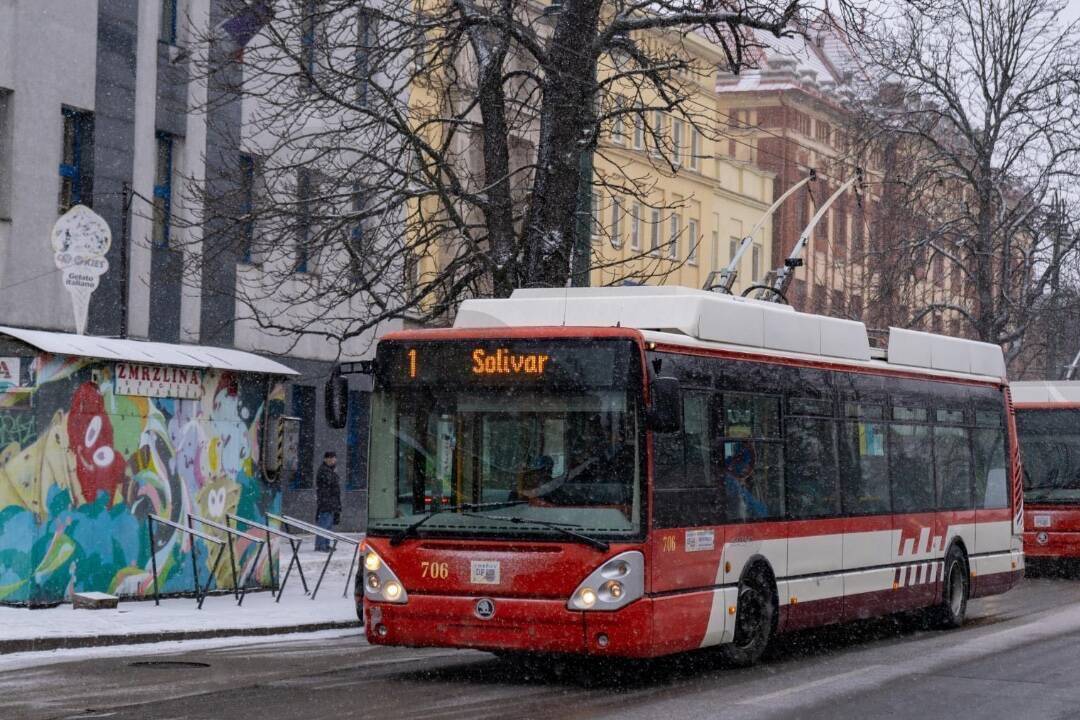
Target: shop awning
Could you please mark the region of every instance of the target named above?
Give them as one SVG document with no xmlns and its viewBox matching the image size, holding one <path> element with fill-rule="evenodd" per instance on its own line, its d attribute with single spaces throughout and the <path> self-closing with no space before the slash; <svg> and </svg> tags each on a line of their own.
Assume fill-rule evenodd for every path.
<svg viewBox="0 0 1080 720">
<path fill-rule="evenodd" d="M 296 371 L 278 362 L 252 353 L 220 347 L 163 343 L 126 339 L 109 338 L 0 326 L 0 333 L 52 354 L 87 357 L 135 363 L 223 370 L 285 376 L 299 375 Z"/>
</svg>

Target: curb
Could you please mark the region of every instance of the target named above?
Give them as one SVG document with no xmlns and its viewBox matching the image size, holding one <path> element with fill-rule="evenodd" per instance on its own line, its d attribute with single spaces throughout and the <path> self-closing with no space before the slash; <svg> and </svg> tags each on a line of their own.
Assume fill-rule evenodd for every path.
<svg viewBox="0 0 1080 720">
<path fill-rule="evenodd" d="M 129 634 L 64 637 L 49 637 L 8 640 L 0 640 L 0 655 L 19 652 L 30 652 L 107 646 L 228 637 L 237 637 L 268 636 L 293 633 L 313 632 L 327 630 L 362 628 L 358 620 L 304 624 L 288 626 L 199 630 L 190 631 L 156 632 Z"/>
</svg>

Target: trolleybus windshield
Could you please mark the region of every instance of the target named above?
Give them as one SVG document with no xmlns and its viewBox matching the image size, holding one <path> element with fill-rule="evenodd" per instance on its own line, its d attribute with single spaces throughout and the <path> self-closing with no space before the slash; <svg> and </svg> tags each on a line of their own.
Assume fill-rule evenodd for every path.
<svg viewBox="0 0 1080 720">
<path fill-rule="evenodd" d="M 463 535 L 568 537 L 564 529 L 590 537 L 638 535 L 641 526 L 642 482 L 640 354 L 633 343 L 623 339 L 599 340 L 520 340 L 446 341 L 417 343 L 385 342 L 379 346 L 372 410 L 369 486 L 369 532 Z"/>
<path fill-rule="evenodd" d="M 1019 441 L 1023 457 L 1025 501 L 1035 503 L 1080 503 L 1080 409 L 1021 409 L 1016 412 Z"/>
</svg>

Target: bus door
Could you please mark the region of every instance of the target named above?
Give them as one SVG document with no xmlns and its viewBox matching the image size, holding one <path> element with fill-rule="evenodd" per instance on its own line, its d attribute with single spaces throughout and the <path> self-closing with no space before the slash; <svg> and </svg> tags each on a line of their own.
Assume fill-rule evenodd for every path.
<svg viewBox="0 0 1080 720">
<path fill-rule="evenodd" d="M 1013 520 L 1009 465 L 1007 458 L 1007 450 L 1005 418 L 1000 408 L 976 408 L 975 427 L 972 432 L 974 488 L 973 497 L 976 524 L 974 548 L 969 551 L 980 554 L 1005 552 L 1010 549 L 1013 530 Z M 979 580 L 977 567 L 971 567 L 976 573 L 973 590 L 977 592 Z M 1011 570 L 1007 566 L 1000 570 Z M 1052 455 L 1046 452 L 1043 457 Z"/>
<path fill-rule="evenodd" d="M 725 619 L 723 596 L 719 593 L 721 554 L 725 541 L 722 523 L 722 495 L 715 475 L 710 430 L 713 396 L 712 391 L 684 388 L 682 394 L 683 416 L 682 429 L 672 433 L 653 433 L 653 527 L 649 543 L 653 608 L 654 643 L 659 652 L 673 652 L 721 642 Z"/>
</svg>

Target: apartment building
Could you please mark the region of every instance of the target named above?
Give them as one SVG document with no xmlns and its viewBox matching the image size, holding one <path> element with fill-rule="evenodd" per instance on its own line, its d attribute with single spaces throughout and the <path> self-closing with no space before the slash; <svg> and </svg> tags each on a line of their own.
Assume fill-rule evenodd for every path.
<svg viewBox="0 0 1080 720">
<path fill-rule="evenodd" d="M 720 49 L 696 33 L 675 39 L 654 33 L 636 40 L 640 43 L 678 43 L 666 50 L 684 55 L 697 70 L 683 77 L 685 115 L 651 111 L 614 118 L 595 156 L 595 173 L 606 181 L 593 198 L 594 227 L 593 234 L 594 264 L 591 279 L 593 285 L 609 285 L 623 278 L 646 283 L 704 287 L 710 273 L 727 267 L 745 236 L 763 219 L 753 241 L 740 260 L 734 293 L 763 279 L 770 266 L 773 249 L 772 218 L 764 216 L 774 198 L 775 173 L 729 153 L 714 69 L 724 62 Z M 614 86 L 612 105 L 629 108 L 639 88 Z M 636 179 L 648 179 L 638 184 L 646 193 L 621 194 L 616 188 L 632 185 Z M 654 104 L 656 98 L 646 97 L 643 102 Z"/>
<path fill-rule="evenodd" d="M 240 97 L 197 78 L 206 45 L 195 40 L 229 20 L 235 5 L 221 0 L 0 0 L 0 324 L 61 331 L 75 330 L 71 305 L 54 262 L 49 233 L 58 216 L 76 203 L 90 206 L 109 223 L 113 239 L 106 272 L 90 304 L 87 334 L 231 347 L 271 355 L 303 374 L 287 391 L 288 412 L 301 418 L 300 470 L 286 483 L 285 510 L 310 516 L 314 505 L 314 475 L 324 450 L 336 450 L 346 491 L 345 523 L 359 525 L 366 477 L 364 452 L 368 388 L 352 380 L 347 429 L 334 431 L 324 421 L 322 385 L 338 362 L 370 356 L 372 336 L 358 337 L 343 345 L 264 331 L 236 300 L 238 283 L 259 281 L 260 263 L 245 250 L 258 226 L 203 214 L 205 198 L 238 198 L 234 214 L 242 216 L 252 174 L 242 170 L 260 155 L 260 137 L 245 127 L 249 112 Z"/>
</svg>

